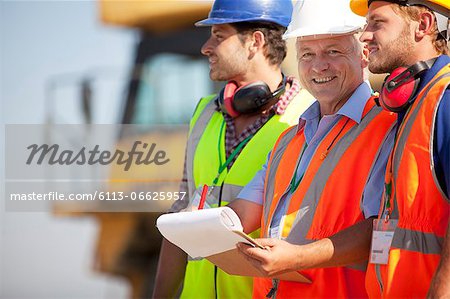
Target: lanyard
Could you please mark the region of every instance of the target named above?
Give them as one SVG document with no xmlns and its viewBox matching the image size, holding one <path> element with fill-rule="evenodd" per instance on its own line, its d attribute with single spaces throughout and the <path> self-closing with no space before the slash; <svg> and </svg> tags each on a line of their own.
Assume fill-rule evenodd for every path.
<svg viewBox="0 0 450 299">
<path fill-rule="evenodd" d="M 296 166 L 294 173 L 294 175 L 289 185 L 289 189 L 290 193 L 294 193 L 298 187 L 304 175 L 304 173 L 302 174 L 298 180 L 297 181 L 297 176 L 298 168 L 300 164 L 300 162 L 307 147 L 307 146 L 306 142 L 305 142 L 301 153 Z"/>
<path fill-rule="evenodd" d="M 393 152 L 391 152 L 388 162 L 387 169 L 387 173 L 385 182 L 384 187 L 385 187 L 384 198 L 384 208 L 383 217 L 385 221 L 385 222 L 389 221 L 392 210 L 391 199 L 392 201 L 391 193 L 392 195 L 392 166 Z"/>
<path fill-rule="evenodd" d="M 394 140 L 394 145 L 391 151 L 386 169 L 387 169 L 384 187 L 384 206 L 383 217 L 385 222 L 389 221 L 393 208 L 393 201 L 392 203 L 393 198 L 392 194 L 393 188 L 393 161 L 394 153 L 397 147 L 397 141 L 399 136 L 399 132 L 403 129 L 405 121 L 402 122 L 398 127 L 395 133 Z M 411 108 L 411 105 L 407 110 L 405 114 L 403 119 L 405 119 Z"/>
<path fill-rule="evenodd" d="M 218 173 L 214 180 L 213 181 L 212 186 L 218 185 L 217 184 L 222 173 L 228 166 L 231 162 L 242 149 L 249 141 L 253 136 L 253 133 L 246 138 L 238 144 L 238 145 L 233 151 L 223 164 L 219 166 Z M 220 129 L 220 133 L 218 142 L 219 160 L 220 161 L 222 161 L 221 151 L 221 147 L 220 146 L 223 135 L 223 131 L 225 124 L 225 119 L 222 124 Z"/>
<path fill-rule="evenodd" d="M 306 141 L 305 144 L 303 148 L 295 170 L 294 175 L 290 183 L 289 190 L 292 193 L 294 193 L 298 187 L 303 178 L 304 174 L 304 172 L 301 176 L 297 181 L 297 172 L 300 162 L 307 147 Z M 331 148 L 344 129 L 348 123 L 350 119 L 348 117 L 345 122 L 339 131 L 328 146 L 325 152 L 321 155 L 320 159 L 323 160 L 326 158 Z"/>
</svg>

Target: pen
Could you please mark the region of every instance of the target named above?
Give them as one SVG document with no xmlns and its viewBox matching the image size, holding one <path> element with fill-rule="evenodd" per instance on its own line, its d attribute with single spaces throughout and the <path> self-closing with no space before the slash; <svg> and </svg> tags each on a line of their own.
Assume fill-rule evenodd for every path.
<svg viewBox="0 0 450 299">
<path fill-rule="evenodd" d="M 206 201 L 206 197 L 208 189 L 208 185 L 205 184 L 203 187 L 200 200 L 199 203 L 198 210 L 199 210 L 203 209 L 205 201 Z"/>
</svg>

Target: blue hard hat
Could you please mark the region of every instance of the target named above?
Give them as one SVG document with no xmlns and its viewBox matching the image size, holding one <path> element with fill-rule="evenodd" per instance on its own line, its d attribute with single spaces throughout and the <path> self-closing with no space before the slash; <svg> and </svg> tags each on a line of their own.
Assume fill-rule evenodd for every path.
<svg viewBox="0 0 450 299">
<path fill-rule="evenodd" d="M 207 26 L 239 22 L 270 22 L 278 24 L 284 27 L 288 27 L 291 17 L 293 8 L 291 0 L 216 0 L 209 14 L 208 18 L 195 23 L 196 26 Z"/>
</svg>

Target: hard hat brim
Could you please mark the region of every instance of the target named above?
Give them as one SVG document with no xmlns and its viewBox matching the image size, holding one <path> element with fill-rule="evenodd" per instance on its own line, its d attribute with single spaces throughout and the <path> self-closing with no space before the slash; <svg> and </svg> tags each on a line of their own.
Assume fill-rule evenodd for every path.
<svg viewBox="0 0 450 299">
<path fill-rule="evenodd" d="M 315 39 L 320 39 L 321 37 L 338 36 L 353 34 L 362 31 L 362 27 L 346 26 L 336 28 L 324 28 L 321 30 L 306 30 L 301 28 L 291 32 L 287 32 L 283 35 L 283 39 L 298 38 L 303 38 L 312 37 Z"/>
<path fill-rule="evenodd" d="M 234 19 L 226 18 L 206 18 L 208 19 L 201 20 L 195 23 L 195 26 L 200 27 L 204 27 L 208 26 L 224 24 L 233 23 L 238 22 Z"/>
<path fill-rule="evenodd" d="M 199 21 L 195 23 L 195 26 L 200 27 L 225 24 L 235 23 L 242 22 L 264 22 L 277 24 L 286 28 L 289 23 L 289 20 L 276 20 L 272 18 L 250 17 L 245 19 L 225 18 L 209 18 L 202 20 Z"/>
<path fill-rule="evenodd" d="M 358 15 L 364 17 L 367 15 L 368 11 L 368 0 L 351 0 L 350 3 L 350 7 L 353 12 Z"/>
</svg>

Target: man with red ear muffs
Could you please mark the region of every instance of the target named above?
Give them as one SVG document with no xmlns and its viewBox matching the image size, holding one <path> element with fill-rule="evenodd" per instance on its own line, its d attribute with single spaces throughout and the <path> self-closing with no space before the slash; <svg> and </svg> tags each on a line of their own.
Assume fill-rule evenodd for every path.
<svg viewBox="0 0 450 299">
<path fill-rule="evenodd" d="M 360 41 L 367 43 L 369 51 L 369 70 L 375 73 L 391 73 L 384 82 L 379 101 L 383 108 L 399 113 L 394 148 L 386 171 L 384 196 L 379 216 L 380 226 L 373 233 L 371 259 L 366 278 L 366 287 L 370 297 L 397 298 L 450 298 L 450 241 L 449 220 L 450 204 L 449 199 L 450 181 L 450 61 L 448 45 L 449 35 L 450 0 L 351 0 L 350 5 L 354 13 L 367 18 L 367 25 Z M 380 236 L 386 240 L 385 259 L 380 258 Z"/>
<path fill-rule="evenodd" d="M 297 80 L 283 75 L 280 66 L 286 55 L 286 45 L 282 35 L 290 21 L 292 9 L 292 0 L 216 0 L 207 18 L 196 23 L 196 26 L 209 26 L 212 30 L 210 36 L 200 51 L 209 59 L 210 78 L 215 81 L 226 81 L 226 85 L 220 93 L 202 98 L 196 108 L 190 123 L 190 129 L 186 152 L 184 178 L 180 189 L 186 193 L 189 200 L 179 201 L 173 206 L 170 212 L 178 212 L 183 209 L 201 208 L 198 199 L 202 193 L 207 195 L 203 208 L 223 206 L 231 202 L 262 166 L 279 135 L 288 127 L 298 122 L 298 117 L 310 101 L 303 91 L 302 104 L 299 97 L 293 99 L 299 91 L 299 84 Z M 174 298 L 183 282 L 181 298 L 250 298 L 252 290 L 252 277 L 230 276 L 205 259 L 199 260 L 187 259 L 186 253 L 166 240 L 163 240 L 153 298 Z M 192 238 L 204 238 L 207 236 L 192 236 Z"/>
</svg>

